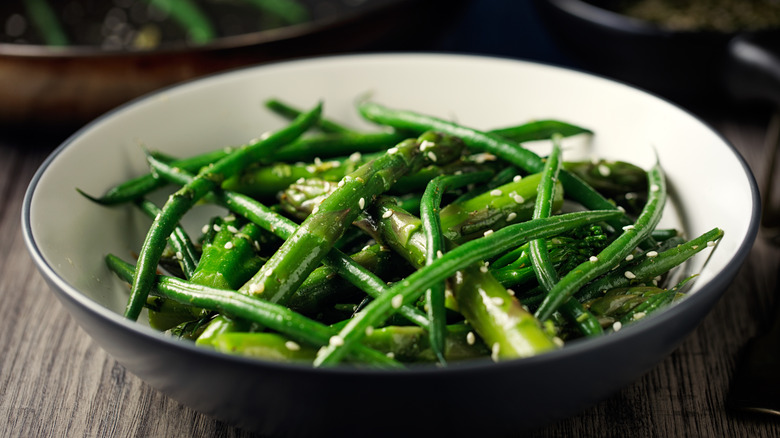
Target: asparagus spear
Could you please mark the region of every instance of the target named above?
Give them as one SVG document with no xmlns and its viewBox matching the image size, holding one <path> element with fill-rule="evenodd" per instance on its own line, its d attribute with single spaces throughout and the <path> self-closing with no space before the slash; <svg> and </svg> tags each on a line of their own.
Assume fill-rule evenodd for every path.
<svg viewBox="0 0 780 438">
<path fill-rule="evenodd" d="M 362 166 L 356 171 L 345 177 L 334 192 L 298 227 L 294 233 L 268 261 L 257 274 L 240 288 L 240 292 L 261 297 L 271 302 L 285 303 L 294 292 L 317 266 L 334 244 L 365 207 L 371 204 L 376 196 L 387 191 L 400 176 L 415 172 L 424 166 L 433 163 L 447 163 L 460 157 L 463 151 L 463 144 L 459 139 L 429 131 L 416 139 L 405 140 L 379 158 Z"/>
<path fill-rule="evenodd" d="M 452 202 L 442 209 L 440 213 L 442 229 L 446 238 L 456 242 L 463 242 L 480 236 L 487 230 L 501 228 L 511 223 L 517 223 L 531 218 L 533 211 L 537 185 L 540 179 L 540 174 L 534 174 L 508 183 L 488 192 L 461 202 Z M 286 213 L 302 218 L 307 217 L 315 206 L 336 189 L 335 184 L 317 179 L 307 179 L 291 185 L 281 196 L 281 206 Z M 563 202 L 562 191 L 558 183 L 553 208 L 559 209 Z"/>
<path fill-rule="evenodd" d="M 251 357 L 287 362 L 312 362 L 316 355 L 317 349 L 305 344 L 292 343 L 288 337 L 275 333 L 259 333 L 232 332 L 218 335 L 214 341 L 214 346 L 217 351 Z M 429 363 L 436 357 L 430 347 L 425 330 L 416 326 L 388 326 L 375 329 L 363 339 L 363 345 L 393 358 L 401 363 Z M 445 341 L 446 360 L 454 361 L 484 357 L 490 352 L 479 339 L 472 340 L 471 328 L 464 324 L 454 324 L 447 326 Z"/>
<path fill-rule="evenodd" d="M 528 356 L 556 348 L 555 344 L 531 313 L 524 309 L 520 302 L 489 273 L 485 266 L 471 266 L 464 269 L 454 276 L 451 286 L 456 302 L 457 309 L 469 322 L 479 336 L 493 351 L 495 360 Z M 377 222 L 377 226 L 382 242 L 401 254 L 417 269 L 426 265 L 426 241 L 420 220 L 402 209 L 390 199 L 380 199 L 371 211 Z"/>
</svg>

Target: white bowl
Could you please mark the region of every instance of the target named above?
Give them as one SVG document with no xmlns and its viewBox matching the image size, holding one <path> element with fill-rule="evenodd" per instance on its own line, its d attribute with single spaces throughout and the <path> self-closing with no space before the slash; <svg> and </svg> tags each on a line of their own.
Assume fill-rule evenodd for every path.
<svg viewBox="0 0 780 438">
<path fill-rule="evenodd" d="M 439 54 L 368 54 L 297 60 L 233 71 L 163 90 L 120 107 L 79 130 L 48 158 L 30 184 L 23 210 L 24 235 L 35 262 L 54 291 L 90 335 L 129 370 L 171 396 L 203 412 L 250 429 L 279 434 L 342 432 L 353 426 L 376 435 L 391 434 L 413 426 L 432 400 L 434 413 L 468 407 L 470 414 L 460 423 L 436 426 L 452 435 L 475 433 L 485 427 L 494 432 L 525 429 L 574 413 L 636 379 L 674 349 L 704 317 L 728 285 L 751 248 L 757 232 L 759 204 L 755 180 L 742 158 L 722 137 L 691 114 L 663 100 L 620 83 L 566 69 L 509 59 Z M 375 129 L 356 114 L 354 102 L 368 93 L 377 103 L 443 117 L 480 129 L 502 127 L 534 119 L 554 118 L 594 129 L 592 142 L 568 142 L 563 158 L 572 159 L 575 153 L 629 161 L 647 168 L 658 158 L 666 173 L 672 198 L 665 221 L 695 236 L 718 226 L 726 232 L 716 251 L 701 253 L 686 268 L 700 274 L 688 296 L 672 307 L 610 336 L 573 342 L 562 349 L 536 357 L 496 364 L 480 361 L 442 369 L 426 368 L 395 372 L 335 369 L 319 370 L 217 354 L 168 337 L 121 317 L 129 289 L 105 268 L 103 258 L 107 252 L 127 256 L 139 249 L 149 221 L 130 208 L 104 208 L 84 199 L 75 188 L 99 195 L 112 185 L 147 171 L 140 144 L 178 157 L 245 142 L 285 123 L 262 106 L 265 99 L 277 97 L 306 109 L 322 99 L 326 116 L 356 127 Z M 398 418 L 377 423 L 374 411 Z"/>
</svg>

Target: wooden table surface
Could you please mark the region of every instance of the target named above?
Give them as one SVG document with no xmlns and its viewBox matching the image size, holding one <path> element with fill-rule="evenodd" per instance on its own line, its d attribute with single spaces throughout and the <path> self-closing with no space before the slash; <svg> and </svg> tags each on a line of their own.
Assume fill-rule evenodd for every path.
<svg viewBox="0 0 780 438">
<path fill-rule="evenodd" d="M 63 136 L 4 132 L 0 137 L 0 304 L 0 435 L 12 437 L 67 436 L 153 436 L 164 437 L 247 436 L 251 435 L 198 413 L 166 397 L 124 369 L 87 336 L 51 293 L 28 255 L 20 229 L 20 210 L 25 189 L 37 167 Z M 725 408 L 725 399 L 741 345 L 768 326 L 776 299 L 779 248 L 769 243 L 763 231 L 735 280 L 709 316 L 677 350 L 638 381 L 578 415 L 534 432 L 535 437 L 584 436 L 658 437 L 780 437 L 780 417 L 739 414 Z M 710 112 L 702 117 L 736 146 L 753 168 L 758 181 L 764 180 L 764 135 L 768 117 L 763 111 L 747 112 L 725 109 Z"/>
</svg>

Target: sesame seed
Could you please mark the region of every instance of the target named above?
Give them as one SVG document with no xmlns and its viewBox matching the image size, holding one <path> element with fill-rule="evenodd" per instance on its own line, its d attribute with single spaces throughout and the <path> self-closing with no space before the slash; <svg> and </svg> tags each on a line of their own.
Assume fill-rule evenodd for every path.
<svg viewBox="0 0 780 438">
<path fill-rule="evenodd" d="M 374 327 L 372 326 L 368 326 L 367 328 L 366 326 L 365 332 L 366 336 L 370 336 L 374 331 Z"/>
<path fill-rule="evenodd" d="M 598 166 L 598 170 L 601 175 L 605 177 L 609 176 L 611 172 L 610 168 L 607 166 L 603 164 L 602 164 Z"/>
<path fill-rule="evenodd" d="M 435 143 L 431 141 L 427 140 L 424 140 L 420 145 L 420 150 L 424 150 L 423 151 L 428 148 L 436 146 L 435 145 Z"/>
<path fill-rule="evenodd" d="M 254 295 L 261 294 L 264 290 L 264 285 L 261 283 L 252 283 L 249 288 L 249 292 Z"/>
<path fill-rule="evenodd" d="M 636 275 L 630 271 L 625 271 L 624 274 L 625 277 L 629 279 L 635 279 L 636 277 Z"/>
<path fill-rule="evenodd" d="M 312 210 L 312 214 L 316 214 L 319 210 L 319 205 L 315 206 L 314 207 Z"/>
<path fill-rule="evenodd" d="M 434 162 L 438 161 L 437 160 L 437 157 L 435 153 L 433 152 L 428 152 L 427 155 L 430 160 Z"/>
<path fill-rule="evenodd" d="M 707 244 L 708 247 L 714 247 L 716 244 L 716 242 L 714 241 L 708 241 Z"/>
<path fill-rule="evenodd" d="M 551 340 L 559 347 L 563 347 L 564 346 L 564 342 L 560 337 L 556 336 Z"/>
<path fill-rule="evenodd" d="M 659 191 L 660 189 L 660 187 L 656 184 L 654 184 L 650 186 L 650 190 L 653 192 Z"/>
<path fill-rule="evenodd" d="M 272 269 L 268 269 L 264 274 L 265 277 L 271 277 L 273 275 L 273 271 Z"/>
<path fill-rule="evenodd" d="M 598 257 L 594 256 L 590 256 L 589 261 L 592 262 L 597 262 L 599 260 Z"/>
<path fill-rule="evenodd" d="M 215 232 L 217 232 L 221 231 L 222 227 L 216 224 L 214 224 L 213 227 L 212 227 Z"/>
<path fill-rule="evenodd" d="M 230 225 L 228 225 L 227 228 L 227 230 L 234 234 L 238 233 L 239 230 L 234 226 Z"/>
<path fill-rule="evenodd" d="M 392 155 L 397 153 L 398 152 L 398 148 L 396 147 L 392 147 L 387 150 L 387 154 L 388 154 Z"/>
<path fill-rule="evenodd" d="M 513 182 L 519 182 L 522 178 L 522 176 L 520 175 L 515 175 L 513 178 Z"/>
<path fill-rule="evenodd" d="M 362 156 L 360 152 L 355 152 L 349 156 L 349 159 L 352 161 L 357 161 L 361 160 Z"/>
<path fill-rule="evenodd" d="M 480 271 L 483 273 L 487 273 L 488 271 L 488 267 L 487 265 L 483 265 L 480 267 Z"/>
<path fill-rule="evenodd" d="M 365 199 L 361 197 L 358 202 L 358 205 L 361 210 L 365 208 Z"/>
<path fill-rule="evenodd" d="M 628 254 L 625 258 L 626 261 L 630 261 L 634 259 L 634 255 L 632 254 Z"/>
<path fill-rule="evenodd" d="M 393 359 L 394 359 L 395 356 L 393 352 L 387 352 L 386 355 L 388 358 Z"/>
<path fill-rule="evenodd" d="M 504 299 L 500 297 L 492 297 L 491 300 L 493 303 L 494 304 L 498 306 L 502 306 L 504 303 Z"/>
<path fill-rule="evenodd" d="M 499 189 L 495 189 L 490 192 L 491 197 L 492 196 L 500 196 L 504 193 Z"/>
<path fill-rule="evenodd" d="M 304 177 L 300 177 L 296 182 L 298 184 L 303 184 L 305 182 L 305 178 Z"/>
<path fill-rule="evenodd" d="M 383 218 L 389 218 L 393 215 L 393 211 L 391 210 L 386 210 L 382 215 Z"/>
<path fill-rule="evenodd" d="M 310 173 L 315 173 L 317 170 L 316 166 L 312 165 L 307 165 L 305 168 L 306 171 Z"/>
<path fill-rule="evenodd" d="M 525 199 L 521 196 L 517 194 L 516 193 L 513 197 L 513 200 L 517 203 L 519 204 L 525 202 Z"/>
<path fill-rule="evenodd" d="M 208 224 L 207 224 L 203 226 L 201 230 L 202 234 L 204 234 L 208 232 L 210 227 L 209 226 Z"/>
<path fill-rule="evenodd" d="M 500 350 L 500 346 L 497 342 L 492 345 L 491 352 L 491 356 L 492 360 L 497 361 L 498 361 L 499 357 Z"/>
<path fill-rule="evenodd" d="M 643 318 L 647 315 L 646 314 L 645 312 L 638 312 L 634 314 L 632 318 L 634 320 L 638 320 Z"/>
<path fill-rule="evenodd" d="M 183 256 L 182 252 L 178 251 L 177 251 L 175 255 L 177 259 L 181 259 L 180 260 L 184 257 Z"/>
<path fill-rule="evenodd" d="M 507 216 L 506 220 L 510 222 L 516 219 L 517 218 L 517 214 L 514 212 L 510 212 Z"/>
<path fill-rule="evenodd" d="M 646 253 L 646 257 L 650 257 L 651 258 L 659 256 L 657 251 L 649 251 Z"/>
<path fill-rule="evenodd" d="M 288 350 L 293 351 L 299 351 L 301 347 L 300 346 L 300 345 L 295 342 L 291 341 L 287 341 L 286 343 L 285 341 L 285 346 Z"/>
<path fill-rule="evenodd" d="M 344 340 L 341 336 L 337 335 L 336 335 L 329 337 L 329 344 L 336 347 L 344 345 Z"/>
<path fill-rule="evenodd" d="M 510 288 L 506 289 L 507 293 L 511 296 L 515 296 L 515 291 L 512 289 L 508 289 Z"/>
<path fill-rule="evenodd" d="M 344 186 L 346 182 L 345 179 L 343 179 L 339 181 L 338 186 L 338 187 L 342 187 Z"/>
<path fill-rule="evenodd" d="M 633 225 L 627 225 L 622 227 L 623 230 L 626 231 L 634 229 L 636 227 Z"/>
<path fill-rule="evenodd" d="M 476 341 L 475 334 L 471 331 L 469 331 L 466 336 L 466 340 L 469 346 L 470 345 L 474 345 L 475 341 Z"/>
<path fill-rule="evenodd" d="M 317 166 L 322 166 L 323 163 L 321 159 L 322 158 L 316 157 L 314 159 L 314 164 Z"/>
<path fill-rule="evenodd" d="M 622 323 L 619 321 L 615 321 L 612 326 L 613 331 L 617 332 L 618 331 L 622 328 Z"/>
<path fill-rule="evenodd" d="M 443 256 L 443 252 L 441 250 L 437 250 L 436 252 L 437 258 L 441 258 Z"/>
<path fill-rule="evenodd" d="M 224 246 L 225 249 L 229 249 L 228 250 L 233 248 L 233 243 L 231 242 L 226 242 Z"/>
<path fill-rule="evenodd" d="M 482 234 L 487 237 L 488 236 L 494 233 L 495 232 L 491 229 L 487 230 Z"/>
<path fill-rule="evenodd" d="M 396 309 L 400 308 L 402 306 L 403 302 L 403 297 L 401 294 L 397 294 L 392 298 L 391 303 L 392 307 Z"/>
<path fill-rule="evenodd" d="M 354 179 L 362 184 L 365 184 L 365 181 L 360 177 L 357 177 Z"/>
</svg>

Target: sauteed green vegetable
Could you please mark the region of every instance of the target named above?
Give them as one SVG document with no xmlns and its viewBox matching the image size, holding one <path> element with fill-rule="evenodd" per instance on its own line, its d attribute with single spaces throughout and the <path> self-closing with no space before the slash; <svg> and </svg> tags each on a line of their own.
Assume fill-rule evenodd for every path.
<svg viewBox="0 0 780 438">
<path fill-rule="evenodd" d="M 322 103 L 304 112 L 273 98 L 266 107 L 288 121 L 285 127 L 236 148 L 225 148 L 195 157 L 171 157 L 161 152 L 146 151 L 150 172 L 109 189 L 100 197 L 84 195 L 107 208 L 139 208 L 152 218 L 149 230 L 133 261 L 114 253 L 105 256 L 108 267 L 131 286 L 125 316 L 133 321 L 144 314 L 151 326 L 208 348 L 232 354 L 325 367 L 343 363 L 359 366 L 401 368 L 421 362 L 443 366 L 466 359 L 487 358 L 498 361 L 528 357 L 560 348 L 567 342 L 586 337 L 607 336 L 680 299 L 695 275 L 673 275 L 692 255 L 715 246 L 724 233 L 716 228 L 698 236 L 686 236 L 682 230 L 657 228 L 668 196 L 661 162 L 646 170 L 629 163 L 603 160 L 568 161 L 561 144 L 566 136 L 596 136 L 591 130 L 557 120 L 534 121 L 486 132 L 416 112 L 388 108 L 375 102 L 360 102 L 355 110 L 384 129 L 380 132 L 358 132 L 324 116 Z M 224 210 L 194 234 L 178 225 L 198 202 L 220 206 Z M 158 207 L 150 199 L 172 185 L 179 187 Z M 534 140 L 550 147 L 544 157 L 522 145 Z"/>
</svg>

